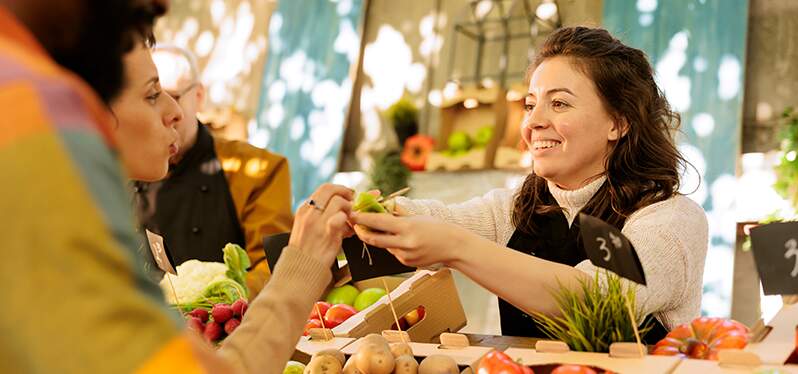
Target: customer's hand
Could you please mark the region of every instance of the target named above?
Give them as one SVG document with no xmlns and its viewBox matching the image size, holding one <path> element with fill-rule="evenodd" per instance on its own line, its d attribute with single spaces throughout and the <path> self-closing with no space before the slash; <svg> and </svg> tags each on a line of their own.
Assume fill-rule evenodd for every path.
<svg viewBox="0 0 798 374">
<path fill-rule="evenodd" d="M 351 229 L 347 221 L 351 208 L 354 192 L 346 187 L 330 184 L 324 184 L 315 191 L 308 200 L 298 208 L 289 241 L 289 245 L 320 259 L 325 263 L 331 263 L 340 250 L 342 240 L 349 233 Z"/>
</svg>

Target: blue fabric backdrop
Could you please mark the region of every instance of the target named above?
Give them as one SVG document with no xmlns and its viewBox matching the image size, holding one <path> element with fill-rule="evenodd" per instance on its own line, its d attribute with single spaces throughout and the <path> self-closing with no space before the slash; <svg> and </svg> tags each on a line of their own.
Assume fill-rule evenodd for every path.
<svg viewBox="0 0 798 374">
<path fill-rule="evenodd" d="M 642 49 L 647 53 L 656 69 L 658 83 L 665 92 L 672 106 L 682 114 L 682 133 L 679 139 L 680 149 L 698 171 L 688 170 L 683 178 L 683 192 L 687 193 L 707 211 L 710 228 L 710 246 L 705 268 L 703 313 L 723 316 L 729 314 L 732 273 L 732 250 L 735 237 L 734 200 L 736 159 L 740 151 L 748 11 L 748 0 L 604 0 L 604 25 L 615 35 L 627 43 Z M 702 183 L 696 187 L 699 177 Z"/>
<path fill-rule="evenodd" d="M 351 95 L 352 82 L 349 73 L 359 57 L 361 20 L 363 13 L 363 0 L 304 0 L 300 1 L 280 1 L 270 21 L 268 50 L 255 128 L 250 128 L 250 142 L 286 156 L 290 163 L 294 209 L 300 204 L 322 183 L 330 181 L 338 166 L 338 160 L 344 135 L 345 121 Z"/>
</svg>

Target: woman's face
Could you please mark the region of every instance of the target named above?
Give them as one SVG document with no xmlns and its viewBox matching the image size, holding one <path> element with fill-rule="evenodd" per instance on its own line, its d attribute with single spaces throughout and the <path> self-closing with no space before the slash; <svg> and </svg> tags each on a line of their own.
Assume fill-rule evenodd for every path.
<svg viewBox="0 0 798 374">
<path fill-rule="evenodd" d="M 572 64 L 568 57 L 554 57 L 543 61 L 533 72 L 525 101 L 526 112 L 522 126 L 522 136 L 533 156 L 533 169 L 536 174 L 566 189 L 575 189 L 584 185 L 593 177 L 605 172 L 604 160 L 610 149 L 612 143 L 620 137 L 619 128 L 604 108 L 593 82 Z"/>
<path fill-rule="evenodd" d="M 169 158 L 178 152 L 178 135 L 174 126 L 182 117 L 181 109 L 175 101 L 161 89 L 157 72 L 148 48 L 141 44 L 124 57 L 126 83 L 124 89 L 111 106 L 118 122 L 115 134 L 122 161 L 131 179 L 143 181 L 158 181 L 167 175 Z"/>
</svg>

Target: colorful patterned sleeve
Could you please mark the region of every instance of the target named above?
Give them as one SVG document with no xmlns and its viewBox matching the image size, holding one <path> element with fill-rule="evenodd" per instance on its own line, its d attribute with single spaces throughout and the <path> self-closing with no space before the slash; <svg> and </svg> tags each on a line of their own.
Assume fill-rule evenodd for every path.
<svg viewBox="0 0 798 374">
<path fill-rule="evenodd" d="M 168 367 L 181 364 L 180 372 L 199 371 L 182 331 L 183 325 L 179 315 L 167 308 L 157 287 L 144 275 L 137 251 L 142 244 L 134 231 L 133 218 L 119 163 L 107 146 L 97 120 L 99 102 L 71 77 L 28 61 L 10 58 L 0 42 L 0 173 L 0 231 L 0 299 L 4 301 L 0 318 L 0 372 L 58 373 L 116 373 L 169 371 Z"/>
</svg>

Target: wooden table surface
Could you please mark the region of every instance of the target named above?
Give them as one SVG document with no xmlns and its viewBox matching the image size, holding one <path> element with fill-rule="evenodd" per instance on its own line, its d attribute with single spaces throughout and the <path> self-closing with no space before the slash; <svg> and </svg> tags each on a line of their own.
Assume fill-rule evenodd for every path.
<svg viewBox="0 0 798 374">
<path fill-rule="evenodd" d="M 488 335 L 476 334 L 462 334 L 468 337 L 470 345 L 474 346 L 491 347 L 495 348 L 498 350 L 504 350 L 511 346 L 517 348 L 523 348 L 534 349 L 535 343 L 540 339 L 536 338 L 525 337 L 503 336 Z M 439 341 L 435 341 L 432 343 L 439 343 Z"/>
<path fill-rule="evenodd" d="M 498 350 L 502 351 L 510 347 L 534 349 L 535 342 L 539 340 L 538 338 L 502 336 L 475 334 L 463 334 L 468 338 L 471 346 L 492 347 Z M 300 351 L 295 351 L 291 359 L 297 361 L 307 364 L 310 360 L 310 356 Z M 441 343 L 437 340 L 431 343 Z"/>
</svg>

